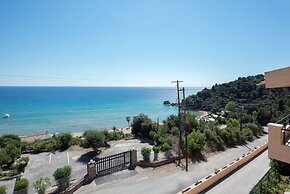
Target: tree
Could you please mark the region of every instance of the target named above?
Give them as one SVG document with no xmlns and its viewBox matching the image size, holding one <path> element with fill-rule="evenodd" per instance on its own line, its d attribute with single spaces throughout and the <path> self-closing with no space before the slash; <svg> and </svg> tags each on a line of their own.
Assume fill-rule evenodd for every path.
<svg viewBox="0 0 290 194">
<path fill-rule="evenodd" d="M 130 126 L 129 127 L 130 117 L 126 117 L 126 121 L 128 122 L 128 129 Z"/>
<path fill-rule="evenodd" d="M 146 137 L 150 137 L 149 136 L 150 131 L 155 129 L 155 126 L 151 119 L 146 115 L 142 114 L 139 115 L 134 117 L 133 116 L 132 129 L 132 133 L 136 135 L 140 135 L 139 134 Z"/>
<path fill-rule="evenodd" d="M 104 132 L 99 131 L 95 130 L 86 130 L 84 134 L 84 146 L 87 147 L 91 147 L 95 150 L 96 150 L 100 147 L 106 146 L 105 141 L 106 138 Z"/>
<path fill-rule="evenodd" d="M 14 162 L 16 158 L 20 157 L 21 153 L 21 152 L 20 148 L 18 148 L 13 144 L 11 143 L 7 145 L 5 149 L 6 153 L 8 154 L 12 161 L 13 162 Z"/>
<path fill-rule="evenodd" d="M 71 133 L 62 133 L 58 135 L 57 138 L 60 150 L 67 150 L 70 146 L 71 140 L 72 142 L 72 137 Z"/>
<path fill-rule="evenodd" d="M 202 150 L 204 147 L 206 142 L 205 141 L 205 135 L 202 133 L 198 131 L 195 131 L 195 130 L 189 134 L 188 137 L 188 149 L 192 151 L 193 152 L 198 152 L 202 151 Z"/>
<path fill-rule="evenodd" d="M 225 107 L 225 110 L 233 112 L 234 111 L 236 106 L 234 102 L 232 101 L 231 101 L 227 103 Z"/>
<path fill-rule="evenodd" d="M 195 115 L 191 113 L 187 113 L 189 114 L 186 114 L 186 120 L 187 128 L 190 132 L 191 131 L 194 129 L 198 128 L 198 122 Z"/>
<path fill-rule="evenodd" d="M 5 149 L 0 148 L 0 168 L 2 168 L 2 166 L 6 165 L 12 162 L 12 161 L 11 157 L 7 154 Z"/>
</svg>

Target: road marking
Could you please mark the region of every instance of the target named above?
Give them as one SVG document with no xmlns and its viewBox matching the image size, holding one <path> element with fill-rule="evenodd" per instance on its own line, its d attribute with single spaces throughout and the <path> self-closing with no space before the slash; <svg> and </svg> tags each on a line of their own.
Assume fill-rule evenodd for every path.
<svg viewBox="0 0 290 194">
<path fill-rule="evenodd" d="M 141 178 L 135 181 L 139 181 L 147 179 L 149 177 L 144 177 L 142 178 Z"/>
<path fill-rule="evenodd" d="M 49 165 L 51 163 L 52 155 L 52 153 L 50 153 L 49 160 Z"/>
<path fill-rule="evenodd" d="M 68 151 L 67 153 L 67 160 L 68 164 L 70 164 L 69 155 Z"/>
</svg>

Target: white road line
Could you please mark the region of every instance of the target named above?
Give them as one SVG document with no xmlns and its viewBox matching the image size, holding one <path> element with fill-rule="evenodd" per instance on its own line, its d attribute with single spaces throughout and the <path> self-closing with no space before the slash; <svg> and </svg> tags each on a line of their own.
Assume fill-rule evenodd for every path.
<svg viewBox="0 0 290 194">
<path fill-rule="evenodd" d="M 70 164 L 69 155 L 68 151 L 67 153 L 67 160 L 68 164 Z"/>
<path fill-rule="evenodd" d="M 139 181 L 147 179 L 149 177 L 144 177 L 142 178 L 141 178 L 135 181 Z"/>
<path fill-rule="evenodd" d="M 49 165 L 51 163 L 52 155 L 52 153 L 50 153 L 49 160 Z"/>
</svg>

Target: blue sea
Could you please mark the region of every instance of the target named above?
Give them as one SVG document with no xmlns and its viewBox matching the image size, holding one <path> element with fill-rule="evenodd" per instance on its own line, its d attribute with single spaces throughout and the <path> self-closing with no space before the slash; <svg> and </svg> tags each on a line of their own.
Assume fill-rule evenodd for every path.
<svg viewBox="0 0 290 194">
<path fill-rule="evenodd" d="M 21 135 L 28 135 L 44 133 L 46 130 L 50 133 L 65 132 L 76 132 L 83 131 L 87 129 L 108 129 L 114 126 L 119 128 L 128 126 L 126 119 L 127 116 L 132 117 L 142 113 L 146 114 L 152 119 L 156 121 L 158 117 L 161 121 L 171 114 L 177 114 L 177 108 L 163 105 L 163 101 L 168 100 L 171 102 L 177 102 L 177 97 L 176 88 L 144 87 L 0 87 L 0 111 L 1 115 L 0 122 L 0 134 L 6 134 L 11 133 Z M 202 88 L 186 88 L 187 95 L 195 93 Z M 10 118 L 4 120 L 1 116 L 6 113 L 10 114 Z"/>
</svg>

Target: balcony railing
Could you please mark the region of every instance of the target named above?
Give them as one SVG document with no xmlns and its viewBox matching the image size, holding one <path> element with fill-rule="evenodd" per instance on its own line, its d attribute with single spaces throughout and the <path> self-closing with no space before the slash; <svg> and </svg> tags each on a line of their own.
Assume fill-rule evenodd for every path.
<svg viewBox="0 0 290 194">
<path fill-rule="evenodd" d="M 277 124 L 282 124 L 283 126 L 283 128 L 281 129 L 283 136 L 283 144 L 286 145 L 287 145 L 288 140 L 288 136 L 286 134 L 287 131 L 290 135 L 290 130 L 288 128 L 290 124 L 290 114 L 286 116 L 278 121 Z"/>
</svg>

